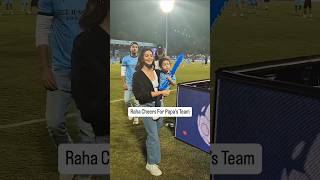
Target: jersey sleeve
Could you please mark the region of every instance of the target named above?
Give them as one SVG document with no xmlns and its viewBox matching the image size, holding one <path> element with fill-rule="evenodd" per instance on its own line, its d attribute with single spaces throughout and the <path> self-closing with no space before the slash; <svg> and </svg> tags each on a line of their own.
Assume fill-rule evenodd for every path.
<svg viewBox="0 0 320 180">
<path fill-rule="evenodd" d="M 53 16 L 54 12 L 53 1 L 55 0 L 39 0 L 38 5 L 39 10 L 38 13 L 40 15 Z"/>
<path fill-rule="evenodd" d="M 127 58 L 125 57 L 123 57 L 121 66 L 127 66 Z"/>
</svg>

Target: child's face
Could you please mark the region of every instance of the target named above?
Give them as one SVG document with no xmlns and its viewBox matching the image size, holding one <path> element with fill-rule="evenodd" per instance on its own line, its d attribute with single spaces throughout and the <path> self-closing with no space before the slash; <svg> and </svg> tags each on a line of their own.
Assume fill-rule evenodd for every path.
<svg viewBox="0 0 320 180">
<path fill-rule="evenodd" d="M 171 64 L 170 66 L 170 61 L 166 60 L 162 62 L 161 67 L 164 72 L 168 72 L 170 70 Z"/>
</svg>

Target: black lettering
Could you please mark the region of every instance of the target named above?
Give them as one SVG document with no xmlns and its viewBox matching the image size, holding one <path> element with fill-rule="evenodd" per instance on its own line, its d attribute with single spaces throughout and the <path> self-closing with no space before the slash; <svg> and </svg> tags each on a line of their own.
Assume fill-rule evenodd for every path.
<svg viewBox="0 0 320 180">
<path fill-rule="evenodd" d="M 243 159 L 244 157 L 244 163 L 245 165 L 249 164 L 250 166 L 250 164 L 254 165 L 255 164 L 254 159 L 254 155 L 250 154 L 246 154 L 248 155 L 244 155 Z"/>
<path fill-rule="evenodd" d="M 97 155 L 92 155 L 91 158 L 91 165 L 97 165 Z"/>
<path fill-rule="evenodd" d="M 84 152 L 86 151 L 82 151 L 82 161 L 83 159 L 82 163 L 83 165 L 86 164 L 90 164 L 90 156 L 89 155 Z"/>
<path fill-rule="evenodd" d="M 109 151 L 102 151 L 102 164 L 106 165 L 109 164 Z"/>
<path fill-rule="evenodd" d="M 232 165 L 235 164 L 235 156 L 231 154 L 231 155 L 228 156 L 228 163 Z"/>
<path fill-rule="evenodd" d="M 227 162 L 227 153 L 230 151 L 226 150 L 225 151 L 221 151 L 224 155 L 224 164 L 228 163 Z"/>
<path fill-rule="evenodd" d="M 76 154 L 78 155 L 75 155 L 74 159 L 75 157 L 74 164 L 79 165 L 80 163 L 80 166 L 82 162 L 81 159 L 82 159 L 80 155 Z"/>
<path fill-rule="evenodd" d="M 73 152 L 72 151 L 68 151 L 67 149 L 66 154 L 66 163 L 68 166 L 69 163 L 69 159 L 70 161 L 70 163 L 73 164 Z"/>
<path fill-rule="evenodd" d="M 213 156 L 212 154 L 212 163 L 213 165 L 217 165 L 218 163 L 218 156 L 214 154 Z"/>
</svg>

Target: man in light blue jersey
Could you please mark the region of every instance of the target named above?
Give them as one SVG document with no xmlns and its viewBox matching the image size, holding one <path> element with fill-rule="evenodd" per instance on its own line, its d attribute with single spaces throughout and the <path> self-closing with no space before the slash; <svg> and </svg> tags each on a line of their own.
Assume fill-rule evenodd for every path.
<svg viewBox="0 0 320 180">
<path fill-rule="evenodd" d="M 135 68 L 138 61 L 138 49 L 139 47 L 137 42 L 132 42 L 130 46 L 130 55 L 124 56 L 122 60 L 121 71 L 121 78 L 123 82 L 124 96 L 124 100 L 127 107 L 136 107 L 139 105 L 137 100 L 135 98 L 132 91 L 132 83 L 133 75 L 135 72 Z M 129 120 L 133 120 L 133 124 L 139 124 L 139 122 L 138 118 L 129 117 L 128 116 Z"/>
<path fill-rule="evenodd" d="M 41 67 L 41 76 L 44 87 L 47 89 L 46 112 L 47 127 L 50 135 L 57 148 L 59 144 L 67 143 L 71 143 L 72 141 L 66 128 L 66 115 L 69 109 L 69 105 L 73 102 L 71 91 L 71 54 L 75 37 L 80 33 L 79 20 L 86 6 L 87 0 L 39 0 L 38 5 L 39 11 L 37 16 L 36 33 L 37 56 Z M 79 135 L 81 143 L 91 143 L 95 141 L 93 130 L 91 124 L 87 123 L 80 118 L 80 112 L 74 113 L 79 117 L 78 122 L 80 131 Z M 51 65 L 49 65 L 49 46 L 51 51 Z"/>
</svg>

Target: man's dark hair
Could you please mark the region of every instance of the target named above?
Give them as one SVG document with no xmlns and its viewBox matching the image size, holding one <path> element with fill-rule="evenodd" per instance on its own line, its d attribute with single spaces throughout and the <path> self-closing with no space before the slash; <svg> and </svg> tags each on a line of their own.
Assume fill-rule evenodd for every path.
<svg viewBox="0 0 320 180">
<path fill-rule="evenodd" d="M 139 47 L 139 44 L 137 42 L 133 41 L 132 43 L 131 41 L 130 47 L 135 44 L 136 45 Z"/>
<path fill-rule="evenodd" d="M 165 51 L 162 45 L 159 44 L 157 47 L 157 49 L 155 55 L 155 60 L 159 60 L 163 57 L 166 56 Z"/>
</svg>

